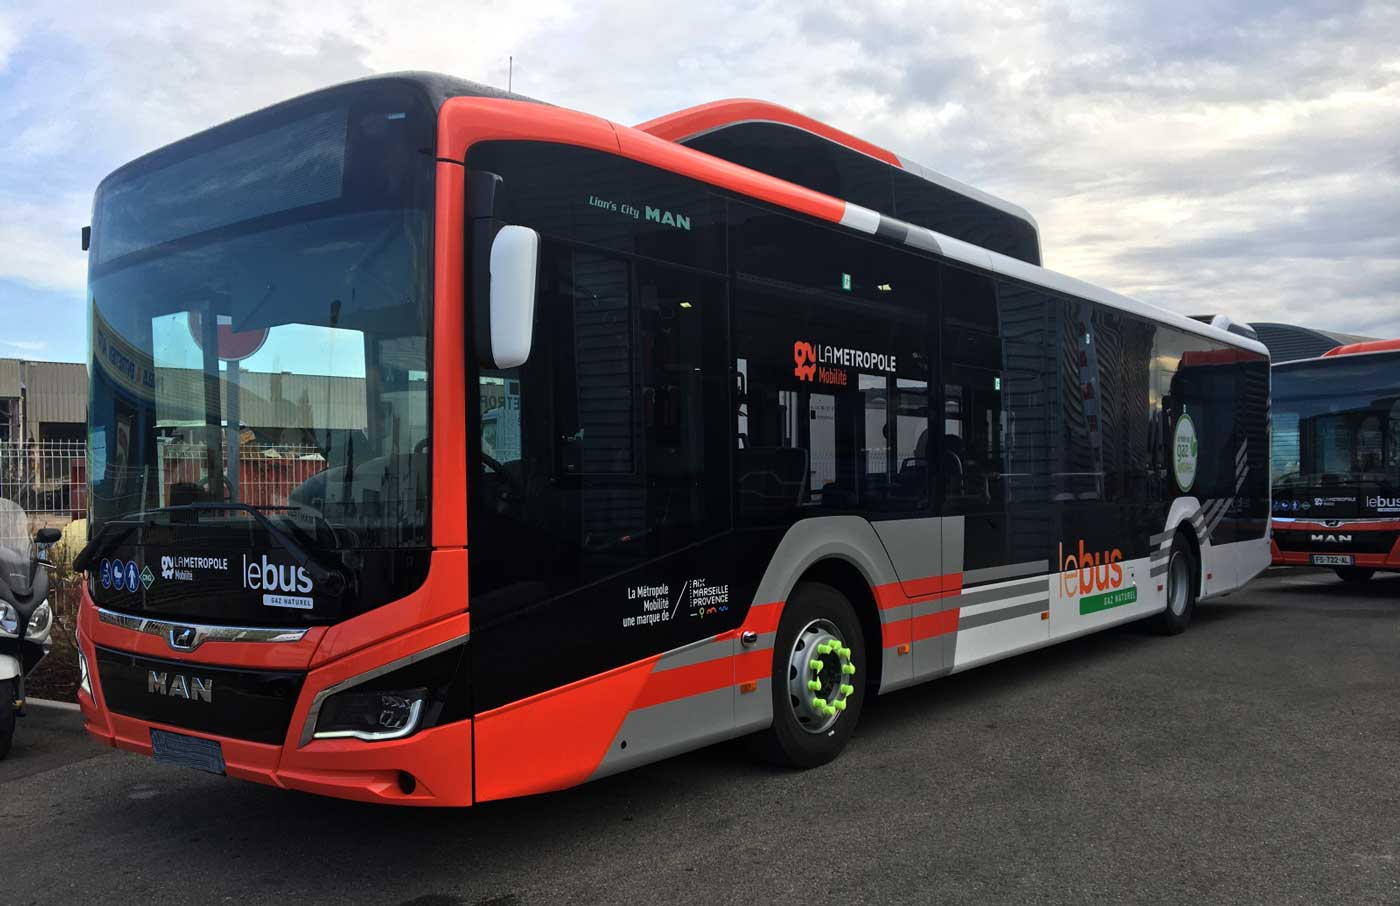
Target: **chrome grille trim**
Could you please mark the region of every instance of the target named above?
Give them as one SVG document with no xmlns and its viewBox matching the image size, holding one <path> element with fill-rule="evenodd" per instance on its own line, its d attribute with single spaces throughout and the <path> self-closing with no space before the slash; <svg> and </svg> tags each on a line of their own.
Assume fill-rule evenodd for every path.
<svg viewBox="0 0 1400 906">
<path fill-rule="evenodd" d="M 193 651 L 206 641 L 267 643 L 292 643 L 302 640 L 310 628 L 275 628 L 208 625 L 147 618 L 125 614 L 97 607 L 100 622 L 129 630 L 153 635 L 164 638 L 171 649 L 184 652 Z M 188 643 L 176 644 L 176 637 L 188 638 Z"/>
</svg>

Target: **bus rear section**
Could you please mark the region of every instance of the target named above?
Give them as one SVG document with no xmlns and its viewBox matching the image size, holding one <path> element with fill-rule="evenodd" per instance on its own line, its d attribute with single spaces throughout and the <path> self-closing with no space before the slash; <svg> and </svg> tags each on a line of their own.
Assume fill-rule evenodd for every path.
<svg viewBox="0 0 1400 906">
<path fill-rule="evenodd" d="M 1364 583 L 1378 571 L 1400 571 L 1400 342 L 1383 341 L 1340 347 L 1317 359 L 1277 364 L 1273 370 L 1273 564 L 1332 568 L 1345 582 Z"/>
<path fill-rule="evenodd" d="M 90 572 L 80 622 L 84 721 L 98 739 L 161 760 L 288 788 L 375 802 L 455 806 L 557 790 L 727 738 L 757 733 L 772 758 L 801 768 L 837 757 L 868 698 L 1127 621 L 1150 620 L 1166 634 L 1184 631 L 1198 600 L 1238 588 L 1268 563 L 1268 354 L 1254 341 L 1117 296 L 945 234 L 610 122 L 433 76 L 370 79 L 291 101 L 164 149 L 114 173 L 98 190 L 90 267 L 93 338 Z M 972 238 L 1004 222 L 1006 210 L 979 202 L 959 224 Z"/>
</svg>

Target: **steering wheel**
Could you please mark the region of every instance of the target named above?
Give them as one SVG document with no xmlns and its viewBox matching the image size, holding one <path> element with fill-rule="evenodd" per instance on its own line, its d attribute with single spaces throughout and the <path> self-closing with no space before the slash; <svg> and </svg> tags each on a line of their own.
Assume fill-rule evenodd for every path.
<svg viewBox="0 0 1400 906">
<path fill-rule="evenodd" d="M 524 488 L 518 478 L 509 471 L 498 461 L 482 451 L 480 455 L 484 465 L 501 478 L 504 483 L 504 488 L 498 496 L 500 502 L 508 506 L 516 496 L 524 498 Z"/>
<path fill-rule="evenodd" d="M 423 453 L 429 449 L 430 439 L 425 437 L 419 440 L 414 446 L 412 451 L 415 455 Z"/>
</svg>

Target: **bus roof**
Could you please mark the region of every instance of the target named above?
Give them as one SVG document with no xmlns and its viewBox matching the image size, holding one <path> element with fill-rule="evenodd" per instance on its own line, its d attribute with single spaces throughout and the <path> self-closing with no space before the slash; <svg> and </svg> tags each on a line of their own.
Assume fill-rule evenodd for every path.
<svg viewBox="0 0 1400 906">
<path fill-rule="evenodd" d="M 349 84 L 391 81 L 410 83 L 420 90 L 424 101 L 440 110 L 451 104 L 479 104 L 483 113 L 504 114 L 516 124 L 528 121 L 538 125 L 539 140 L 548 141 L 551 134 L 568 135 L 571 143 L 596 148 L 676 172 L 812 216 L 818 216 L 852 230 L 955 260 L 1008 278 L 1076 296 L 1266 356 L 1267 348 L 1261 343 L 1059 273 L 884 214 L 730 162 L 644 131 L 458 78 L 428 72 L 403 72 L 355 80 L 301 96 L 344 89 Z M 438 153 L 457 159 L 466 130 L 447 136 L 439 130 Z M 160 152 L 163 148 L 142 156 L 110 173 L 104 182 Z M 205 133 L 199 133 L 171 144 L 176 146 Z M 848 139 L 873 149 L 878 148 L 853 137 Z M 511 137 L 526 139 L 527 135 L 516 132 Z M 766 110 L 782 109 L 770 104 Z"/>
<path fill-rule="evenodd" d="M 858 153 L 984 206 L 1015 218 L 1027 225 L 1035 237 L 1035 259 L 1031 263 L 1039 264 L 1039 228 L 1034 218 L 1025 208 L 926 167 L 875 144 L 783 106 L 763 100 L 740 98 L 714 101 L 667 114 L 637 125 L 636 129 L 676 143 L 690 145 L 708 134 L 754 124 L 766 124 L 786 127 L 803 132 Z"/>
</svg>

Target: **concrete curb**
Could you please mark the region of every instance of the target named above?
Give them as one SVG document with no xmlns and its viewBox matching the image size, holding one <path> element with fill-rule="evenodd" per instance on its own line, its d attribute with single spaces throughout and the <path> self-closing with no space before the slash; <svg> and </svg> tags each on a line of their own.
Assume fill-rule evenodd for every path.
<svg viewBox="0 0 1400 906">
<path fill-rule="evenodd" d="M 26 708 L 32 706 L 56 710 L 75 712 L 80 712 L 80 706 L 75 703 L 31 697 L 27 697 L 25 701 Z"/>
</svg>

